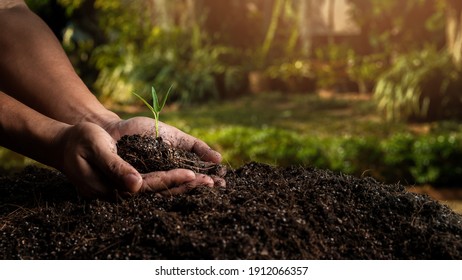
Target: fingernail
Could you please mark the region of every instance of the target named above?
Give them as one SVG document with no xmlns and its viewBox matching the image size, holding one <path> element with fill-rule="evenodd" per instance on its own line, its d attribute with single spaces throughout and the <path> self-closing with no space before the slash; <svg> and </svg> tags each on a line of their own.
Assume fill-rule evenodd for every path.
<svg viewBox="0 0 462 280">
<path fill-rule="evenodd" d="M 217 187 L 226 187 L 226 181 L 222 178 L 214 176 L 213 178 L 212 176 L 212 178 L 214 182 L 214 186 Z"/>
<path fill-rule="evenodd" d="M 204 186 L 213 187 L 214 183 L 213 179 L 210 177 L 206 175 L 202 174 L 197 174 L 197 177 L 200 177 L 200 180 L 204 182 L 202 183 Z"/>
</svg>

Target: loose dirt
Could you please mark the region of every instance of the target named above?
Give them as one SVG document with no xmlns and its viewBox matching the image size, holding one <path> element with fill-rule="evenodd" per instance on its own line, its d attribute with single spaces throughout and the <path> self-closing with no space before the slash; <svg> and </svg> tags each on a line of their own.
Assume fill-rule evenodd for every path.
<svg viewBox="0 0 462 280">
<path fill-rule="evenodd" d="M 132 196 L 116 202 L 96 200 L 81 200 L 74 189 L 62 174 L 51 170 L 29 167 L 17 175 L 0 178 L 0 256 L 4 259 L 462 259 L 462 217 L 428 196 L 409 192 L 401 185 L 387 185 L 370 178 L 360 178 L 309 167 L 276 167 L 258 163 L 249 163 L 235 170 L 229 169 L 225 177 L 228 186 L 214 188 L 200 187 L 187 194 L 171 197 L 161 197 L 148 193 Z"/>
</svg>

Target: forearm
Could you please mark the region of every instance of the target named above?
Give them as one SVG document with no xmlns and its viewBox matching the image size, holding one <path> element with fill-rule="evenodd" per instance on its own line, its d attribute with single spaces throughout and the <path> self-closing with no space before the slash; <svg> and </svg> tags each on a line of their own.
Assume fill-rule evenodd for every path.
<svg viewBox="0 0 462 280">
<path fill-rule="evenodd" d="M 84 121 L 90 121 L 103 126 L 109 120 L 117 120 L 118 118 L 115 114 L 105 109 L 102 105 L 89 90 L 75 72 L 70 62 L 57 39 L 45 23 L 24 5 L 18 5 L 11 8 L 0 8 L 0 89 L 37 111 L 51 118 L 70 124 L 74 124 Z"/>
<path fill-rule="evenodd" d="M 51 166 L 55 167 L 59 165 L 59 147 L 60 143 L 56 142 L 62 132 L 71 125 L 56 121 L 45 116 L 28 107 L 0 91 L 0 145 L 8 148 L 38 161 Z"/>
</svg>

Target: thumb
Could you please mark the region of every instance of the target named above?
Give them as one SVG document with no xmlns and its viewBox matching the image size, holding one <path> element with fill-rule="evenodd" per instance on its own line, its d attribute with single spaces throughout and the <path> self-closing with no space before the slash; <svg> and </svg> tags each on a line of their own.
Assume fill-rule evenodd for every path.
<svg viewBox="0 0 462 280">
<path fill-rule="evenodd" d="M 135 193 L 140 190 L 143 182 L 142 178 L 138 171 L 132 166 L 115 153 L 111 151 L 100 151 L 100 153 L 96 160 L 96 164 L 103 174 L 107 177 L 109 182 L 111 182 L 115 184 L 119 190 L 124 191 L 131 193 Z"/>
<path fill-rule="evenodd" d="M 143 181 L 141 175 L 129 164 L 119 157 L 117 155 L 113 162 L 108 162 L 107 166 L 103 172 L 105 172 L 109 178 L 111 182 L 115 183 L 118 189 L 124 191 L 131 193 L 135 193 L 140 191 Z"/>
<path fill-rule="evenodd" d="M 124 175 L 123 176 L 122 180 L 124 185 L 124 190 L 125 190 L 131 193 L 135 193 L 139 191 L 141 189 L 142 183 L 142 178 L 140 174 L 135 170 L 134 172 L 131 172 Z"/>
</svg>

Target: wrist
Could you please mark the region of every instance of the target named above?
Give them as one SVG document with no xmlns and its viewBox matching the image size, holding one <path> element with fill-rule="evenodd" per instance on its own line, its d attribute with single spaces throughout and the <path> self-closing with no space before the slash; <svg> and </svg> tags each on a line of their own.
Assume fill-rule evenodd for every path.
<svg viewBox="0 0 462 280">
<path fill-rule="evenodd" d="M 47 165 L 57 169 L 61 171 L 62 163 L 63 165 L 63 160 L 66 156 L 67 152 L 68 152 L 64 141 L 63 140 L 64 136 L 69 130 L 72 126 L 68 124 L 62 123 L 51 119 L 50 127 L 51 125 L 51 129 L 49 133 L 51 136 L 47 143 L 47 149 L 44 149 L 46 152 L 39 161 Z"/>
<path fill-rule="evenodd" d="M 92 123 L 97 125 L 106 131 L 110 135 L 111 135 L 113 139 L 118 140 L 122 136 L 120 133 L 120 127 L 123 121 L 117 114 L 103 107 L 102 109 L 98 110 L 93 110 L 89 113 L 85 114 L 77 123 L 78 124 L 87 122 Z"/>
</svg>

